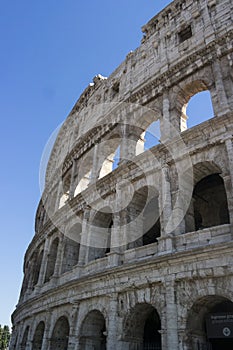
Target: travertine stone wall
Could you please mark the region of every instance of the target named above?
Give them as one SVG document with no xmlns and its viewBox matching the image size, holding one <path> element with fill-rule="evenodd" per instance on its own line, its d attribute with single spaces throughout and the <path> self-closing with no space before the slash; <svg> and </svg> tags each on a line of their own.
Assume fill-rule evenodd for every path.
<svg viewBox="0 0 233 350">
<path fill-rule="evenodd" d="M 123 63 L 107 78 L 97 75 L 79 98 L 58 134 L 47 168 L 45 189 L 37 210 L 34 236 L 25 254 L 24 279 L 18 305 L 12 316 L 13 328 L 10 350 L 54 350 L 59 348 L 73 350 L 141 350 L 153 345 L 157 349 L 177 350 L 206 349 L 210 344 L 204 325 L 206 314 L 213 312 L 233 312 L 232 226 L 233 222 L 233 77 L 232 71 L 233 53 L 233 5 L 231 0 L 175 0 L 143 27 L 143 39 L 138 49 L 129 53 Z M 210 91 L 215 117 L 187 130 L 186 106 L 191 97 L 205 90 Z M 147 129 L 154 121 L 161 127 L 157 145 L 144 152 Z M 117 168 L 112 171 L 113 162 Z M 150 331 L 151 324 L 155 332 Z"/>
</svg>

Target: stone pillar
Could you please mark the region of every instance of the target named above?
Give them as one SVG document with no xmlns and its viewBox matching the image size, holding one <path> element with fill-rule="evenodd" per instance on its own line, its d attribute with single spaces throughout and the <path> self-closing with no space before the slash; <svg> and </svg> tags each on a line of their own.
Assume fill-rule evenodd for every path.
<svg viewBox="0 0 233 350">
<path fill-rule="evenodd" d="M 89 241 L 88 243 L 89 235 L 89 224 L 90 212 L 91 208 L 90 207 L 86 207 L 84 210 L 83 216 L 82 227 L 81 238 L 80 242 L 79 259 L 78 263 L 79 265 L 83 265 L 88 262 L 88 258 L 89 246 L 88 247 Z"/>
<path fill-rule="evenodd" d="M 229 177 L 224 177 L 224 181 L 226 192 L 227 197 L 228 201 L 228 206 L 230 218 L 230 223 L 233 224 L 233 149 L 232 138 L 230 138 L 225 141 L 225 144 L 227 152 L 229 169 Z"/>
<path fill-rule="evenodd" d="M 41 265 L 40 270 L 37 286 L 39 286 L 39 287 L 43 285 L 45 278 L 46 271 L 48 259 L 48 255 L 50 250 L 51 242 L 51 237 L 48 237 L 45 242 L 43 256 Z"/>
<path fill-rule="evenodd" d="M 33 271 L 35 262 L 34 259 L 33 260 L 29 260 L 28 265 L 28 274 L 29 278 L 28 279 L 28 283 L 26 291 L 25 296 L 31 293 L 33 289 L 33 279 L 34 275 Z"/>
<path fill-rule="evenodd" d="M 162 167 L 161 189 L 160 198 L 160 213 L 162 214 L 161 231 L 161 236 L 163 236 L 167 234 L 172 233 L 173 229 L 172 216 L 172 203 L 171 194 L 170 175 L 169 166 L 165 163 Z"/>
<path fill-rule="evenodd" d="M 110 298 L 109 302 L 108 317 L 107 337 L 107 350 L 118 350 L 118 336 L 117 332 L 118 326 L 117 328 L 118 323 L 117 316 L 118 315 L 117 310 L 118 312 L 118 306 L 117 295 L 111 295 Z"/>
<path fill-rule="evenodd" d="M 172 252 L 173 248 L 173 236 L 172 236 L 174 228 L 173 229 L 172 210 L 171 187 L 170 181 L 169 166 L 166 164 L 162 165 L 161 184 L 161 190 L 159 196 L 159 205 L 160 219 L 161 231 L 161 235 L 158 239 L 158 244 L 159 242 L 158 248 L 159 254 L 164 254 L 168 252 Z"/>
<path fill-rule="evenodd" d="M 122 230 L 121 221 L 121 216 L 119 212 L 115 212 L 114 216 L 113 217 L 113 226 L 111 229 L 111 240 L 110 253 L 108 253 L 108 266 L 112 266 L 111 267 L 119 265 L 122 252 L 122 248 L 124 245 L 124 243 L 122 239 L 122 235 L 121 228 Z"/>
<path fill-rule="evenodd" d="M 215 83 L 217 98 L 218 103 L 217 107 L 216 105 L 213 106 L 216 114 L 219 116 L 223 115 L 230 111 L 230 110 L 225 90 L 223 80 L 221 69 L 221 66 L 218 58 L 214 56 L 213 60 L 212 67 L 215 79 Z"/>
<path fill-rule="evenodd" d="M 56 278 L 60 276 L 61 275 L 62 263 L 64 252 L 65 244 L 64 239 L 64 235 L 61 235 L 59 239 L 59 244 L 58 244 L 56 260 L 54 271 L 54 273 L 52 277 Z"/>
<path fill-rule="evenodd" d="M 98 156 L 99 149 L 99 145 L 96 143 L 94 147 L 93 163 L 91 172 L 91 176 L 90 183 L 95 183 L 97 181 L 98 177 L 98 173 L 100 169 L 99 168 L 99 154 Z"/>
<path fill-rule="evenodd" d="M 231 181 L 232 186 L 233 188 L 233 149 L 232 138 L 228 138 L 225 142 L 225 147 L 226 145 L 228 159 L 229 165 L 229 169 Z"/>
<path fill-rule="evenodd" d="M 121 127 L 121 134 L 122 138 L 120 146 L 120 156 L 119 163 L 122 162 L 123 162 L 128 160 L 127 148 L 128 150 L 128 139 L 127 141 L 128 133 L 128 126 L 127 124 L 123 124 Z"/>
<path fill-rule="evenodd" d="M 41 350 L 48 350 L 49 348 L 49 338 L 51 330 L 51 328 L 50 330 L 51 324 L 52 313 L 49 309 L 46 314 L 45 323 L 45 327 L 43 339 L 42 346 Z"/>
<path fill-rule="evenodd" d="M 163 116 L 160 123 L 161 137 L 161 142 L 164 143 L 169 140 L 171 136 L 171 132 L 170 127 L 171 127 L 170 120 L 170 103 L 168 93 L 169 92 L 165 91 L 163 97 Z"/>
<path fill-rule="evenodd" d="M 62 177 L 59 181 L 58 186 L 57 195 L 55 207 L 55 211 L 59 209 L 60 204 L 60 200 L 62 196 L 63 192 L 63 186 Z"/>
<path fill-rule="evenodd" d="M 73 159 L 72 164 L 72 168 L 71 177 L 69 193 L 69 199 L 72 199 L 74 197 L 75 189 L 76 184 L 75 179 L 77 171 L 77 159 Z"/>
<path fill-rule="evenodd" d="M 79 308 L 79 303 L 77 302 L 78 303 L 73 303 L 72 308 L 70 319 L 70 330 L 69 337 L 68 350 L 74 350 L 77 348 L 76 346 L 78 342 L 78 337 L 76 333 L 76 325 L 78 316 Z"/>
<path fill-rule="evenodd" d="M 24 350 L 33 350 L 33 339 L 32 328 L 33 322 L 31 319 L 31 325 L 29 329 L 27 342 L 26 343 L 26 349 Z"/>
<path fill-rule="evenodd" d="M 184 234 L 185 232 L 185 222 L 184 215 L 185 217 L 184 209 L 184 205 L 183 200 L 180 194 L 180 191 L 178 190 L 172 193 L 175 199 L 174 200 L 173 213 L 174 221 L 173 219 L 174 229 L 174 233 L 175 235 Z"/>
<path fill-rule="evenodd" d="M 177 310 L 176 299 L 175 295 L 174 280 L 170 279 L 167 279 L 166 284 L 166 341 L 167 345 L 166 349 L 169 350 L 178 350 L 179 346 L 178 337 L 178 329 Z"/>
<path fill-rule="evenodd" d="M 195 231 L 195 224 L 194 209 L 194 205 L 195 199 L 193 198 L 191 198 L 189 207 L 186 214 L 185 219 L 185 232 L 191 232 Z"/>
<path fill-rule="evenodd" d="M 139 247 L 143 245 L 143 217 L 133 206 L 129 206 L 126 210 L 128 217 L 129 224 L 128 225 L 127 231 L 128 245 L 128 249 Z"/>
<path fill-rule="evenodd" d="M 119 163 L 126 161 L 130 161 L 136 156 L 137 142 L 142 139 L 140 137 L 143 132 L 143 130 L 138 127 L 135 126 L 135 127 L 128 124 L 123 124 L 121 130 L 122 128 L 122 138 L 120 146 L 120 158 Z"/>
</svg>

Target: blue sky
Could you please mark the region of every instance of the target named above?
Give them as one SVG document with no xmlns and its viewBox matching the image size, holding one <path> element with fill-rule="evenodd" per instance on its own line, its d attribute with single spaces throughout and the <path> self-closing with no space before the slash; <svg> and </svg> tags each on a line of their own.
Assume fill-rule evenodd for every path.
<svg viewBox="0 0 233 350">
<path fill-rule="evenodd" d="M 22 270 L 24 253 L 34 234 L 34 222 L 35 212 L 40 198 L 39 177 L 40 161 L 44 146 L 54 130 L 67 116 L 83 90 L 97 73 L 107 76 L 124 60 L 128 52 L 139 46 L 142 36 L 140 27 L 171 1 L 167 0 L 120 0 L 116 1 L 102 0 L 83 1 L 73 0 L 42 0 L 38 1 L 24 0 L 1 0 L 0 37 L 1 48 L 0 53 L 0 95 L 1 129 L 0 147 L 2 168 L 0 185 L 1 189 L 0 211 L 1 215 L 1 247 L 0 262 L 1 270 L 0 309 L 0 324 L 10 324 L 10 315 L 16 306 L 22 279 Z"/>
</svg>

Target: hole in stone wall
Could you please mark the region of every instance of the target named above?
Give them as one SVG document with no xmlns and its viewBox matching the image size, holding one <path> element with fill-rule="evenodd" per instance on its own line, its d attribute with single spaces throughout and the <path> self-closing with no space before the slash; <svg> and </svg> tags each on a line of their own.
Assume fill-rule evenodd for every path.
<svg viewBox="0 0 233 350">
<path fill-rule="evenodd" d="M 188 128 L 199 124 L 213 117 L 214 115 L 213 107 L 211 97 L 211 95 L 209 91 L 204 91 L 196 94 L 192 97 L 190 99 L 188 103 L 185 108 L 186 108 L 186 113 L 188 118 L 187 123 Z"/>
<path fill-rule="evenodd" d="M 191 25 L 187 27 L 182 30 L 178 33 L 179 41 L 179 43 L 181 43 L 192 37 L 192 30 Z"/>
</svg>

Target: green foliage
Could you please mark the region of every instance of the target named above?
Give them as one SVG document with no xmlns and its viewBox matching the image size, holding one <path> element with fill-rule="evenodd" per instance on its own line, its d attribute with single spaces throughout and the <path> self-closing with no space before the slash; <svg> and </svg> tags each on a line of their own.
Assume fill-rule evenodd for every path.
<svg viewBox="0 0 233 350">
<path fill-rule="evenodd" d="M 10 335 L 10 331 L 8 326 L 6 325 L 3 326 L 3 328 L 0 324 L 0 350 L 6 350 L 9 344 Z"/>
</svg>

